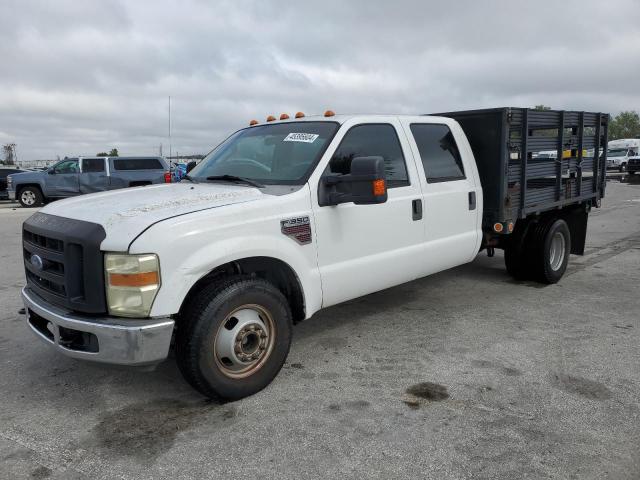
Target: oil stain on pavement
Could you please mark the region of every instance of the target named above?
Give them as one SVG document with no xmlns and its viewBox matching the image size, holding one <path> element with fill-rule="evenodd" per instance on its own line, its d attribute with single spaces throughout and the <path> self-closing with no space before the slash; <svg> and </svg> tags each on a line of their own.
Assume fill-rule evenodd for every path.
<svg viewBox="0 0 640 480">
<path fill-rule="evenodd" d="M 219 427 L 232 424 L 237 416 L 237 409 L 210 402 L 186 402 L 175 400 L 159 400 L 152 402 L 130 405 L 115 411 L 105 413 L 92 431 L 99 448 L 115 456 L 132 456 L 143 462 L 148 462 L 170 449 L 179 433 L 200 425 Z"/>
<path fill-rule="evenodd" d="M 404 403 L 411 408 L 416 409 L 422 404 L 430 402 L 436 402 L 445 400 L 449 398 L 447 387 L 436 383 L 428 382 L 423 382 L 410 386 L 405 392 L 403 399 Z"/>
</svg>

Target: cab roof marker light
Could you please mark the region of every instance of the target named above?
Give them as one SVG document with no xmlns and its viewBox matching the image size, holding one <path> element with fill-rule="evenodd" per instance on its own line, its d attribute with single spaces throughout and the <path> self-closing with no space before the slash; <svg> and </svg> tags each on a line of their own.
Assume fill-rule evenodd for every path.
<svg viewBox="0 0 640 480">
<path fill-rule="evenodd" d="M 327 110 L 326 112 L 325 110 L 324 116 L 327 117 L 331 117 L 335 116 L 335 112 L 334 112 L 331 110 Z"/>
<path fill-rule="evenodd" d="M 284 113 L 281 114 L 279 119 L 282 120 L 286 120 L 290 118 L 288 114 Z"/>
<path fill-rule="evenodd" d="M 305 114 L 304 113 L 299 111 L 295 114 L 295 118 L 301 118 L 305 117 Z"/>
<path fill-rule="evenodd" d="M 249 124 L 251 126 L 257 125 L 259 122 L 256 120 L 254 119 L 250 121 Z"/>
<path fill-rule="evenodd" d="M 269 115 L 266 119 L 267 122 L 272 122 L 276 120 L 276 117 L 272 116 L 274 115 Z"/>
</svg>

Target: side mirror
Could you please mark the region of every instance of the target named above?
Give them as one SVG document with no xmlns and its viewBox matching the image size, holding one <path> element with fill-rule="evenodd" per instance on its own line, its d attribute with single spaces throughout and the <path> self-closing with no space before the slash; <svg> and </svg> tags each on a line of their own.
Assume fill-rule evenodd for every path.
<svg viewBox="0 0 640 480">
<path fill-rule="evenodd" d="M 351 173 L 344 175 L 329 175 L 321 178 L 319 193 L 319 206 L 329 206 L 352 202 L 358 205 L 386 203 L 387 195 L 384 161 L 382 156 L 370 156 L 368 157 L 355 157 L 351 163 Z"/>
<path fill-rule="evenodd" d="M 186 173 L 188 173 L 195 168 L 197 164 L 196 161 L 191 161 L 187 163 L 186 168 Z"/>
</svg>

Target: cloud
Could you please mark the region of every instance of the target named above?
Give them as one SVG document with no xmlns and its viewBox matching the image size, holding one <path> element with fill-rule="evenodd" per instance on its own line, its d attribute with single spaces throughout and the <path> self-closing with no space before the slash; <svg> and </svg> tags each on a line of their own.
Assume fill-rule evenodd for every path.
<svg viewBox="0 0 640 480">
<path fill-rule="evenodd" d="M 252 118 L 300 110 L 314 114 L 330 108 L 338 112 L 416 113 L 499 106 L 530 106 L 541 103 L 560 108 L 614 112 L 640 108 L 637 80 L 640 76 L 640 10 L 635 0 L 620 0 L 615 7 L 599 0 L 540 1 L 536 2 L 486 1 L 425 2 L 416 0 L 377 2 L 363 0 L 283 3 L 274 1 L 72 1 L 4 0 L 0 6 L 0 57 L 4 60 L 0 76 L 0 129 L 3 141 L 16 142 L 22 160 L 94 153 L 116 146 L 124 154 L 154 154 L 162 142 L 168 152 L 167 96 L 172 95 L 173 152 L 202 154 Z"/>
</svg>

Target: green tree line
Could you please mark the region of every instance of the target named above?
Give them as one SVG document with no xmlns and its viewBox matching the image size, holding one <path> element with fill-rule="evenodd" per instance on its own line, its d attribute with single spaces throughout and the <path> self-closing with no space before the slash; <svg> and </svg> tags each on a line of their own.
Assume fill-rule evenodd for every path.
<svg viewBox="0 0 640 480">
<path fill-rule="evenodd" d="M 610 141 L 611 140 L 626 138 L 640 138 L 640 117 L 637 111 L 623 111 L 616 115 L 611 117 L 609 124 L 608 136 Z"/>
<path fill-rule="evenodd" d="M 96 156 L 101 157 L 117 157 L 118 155 L 118 151 L 116 148 L 112 148 L 110 152 L 100 152 L 96 154 Z"/>
<path fill-rule="evenodd" d="M 608 140 L 635 138 L 640 138 L 640 117 L 637 111 L 621 111 L 618 115 L 612 115 L 609 123 Z M 540 111 L 552 110 L 551 108 L 545 105 L 536 105 L 534 109 Z"/>
</svg>

